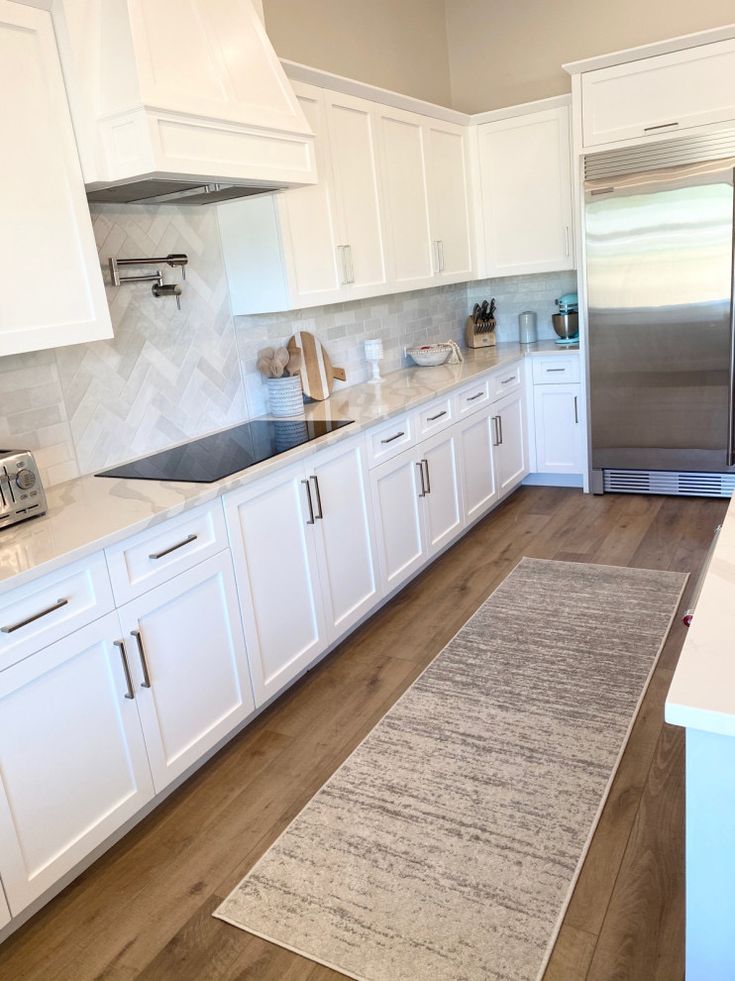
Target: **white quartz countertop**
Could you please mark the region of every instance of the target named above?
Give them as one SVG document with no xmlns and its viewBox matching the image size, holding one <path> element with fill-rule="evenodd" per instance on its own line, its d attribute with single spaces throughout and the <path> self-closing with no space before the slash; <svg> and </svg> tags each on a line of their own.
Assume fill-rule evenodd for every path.
<svg viewBox="0 0 735 981">
<path fill-rule="evenodd" d="M 666 700 L 665 717 L 668 723 L 726 735 L 735 735 L 735 497 L 728 509 L 694 614 Z"/>
<path fill-rule="evenodd" d="M 389 373 L 381 385 L 362 384 L 342 389 L 325 402 L 304 407 L 308 419 L 353 419 L 353 424 L 217 482 L 205 484 L 100 478 L 90 475 L 47 489 L 48 514 L 0 531 L 0 593 L 85 556 L 195 506 L 217 498 L 224 493 L 318 452 L 321 448 L 354 435 L 408 409 L 414 409 L 486 372 L 516 362 L 526 356 L 565 354 L 579 349 L 557 345 L 554 341 L 541 341 L 533 345 L 501 344 L 494 348 L 466 351 L 464 363 L 430 368 L 408 368 Z"/>
</svg>

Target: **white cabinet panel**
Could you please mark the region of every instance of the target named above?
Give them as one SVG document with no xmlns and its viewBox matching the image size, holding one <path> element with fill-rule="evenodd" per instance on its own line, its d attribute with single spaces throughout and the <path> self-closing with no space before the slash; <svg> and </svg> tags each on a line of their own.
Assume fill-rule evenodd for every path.
<svg viewBox="0 0 735 981">
<path fill-rule="evenodd" d="M 120 616 L 156 791 L 160 791 L 238 725 L 254 708 L 230 552 L 225 550 L 121 608 Z"/>
<path fill-rule="evenodd" d="M 537 461 L 537 471 L 543 473 L 582 473 L 585 468 L 579 406 L 580 386 L 576 384 L 553 384 L 534 386 L 534 411 Z"/>
<path fill-rule="evenodd" d="M 429 219 L 424 144 L 424 118 L 416 114 L 380 106 L 377 111 L 381 150 L 381 185 L 385 203 L 387 233 L 390 243 L 391 267 L 391 280 L 405 289 L 418 289 L 432 284 L 434 269 Z"/>
<path fill-rule="evenodd" d="M 370 471 L 370 477 L 375 516 L 376 538 L 384 585 L 389 592 L 395 588 L 423 564 L 426 554 L 422 501 L 421 465 L 414 452 L 406 452 Z"/>
<path fill-rule="evenodd" d="M 309 478 L 317 523 L 317 543 L 320 559 L 319 574 L 324 596 L 325 610 L 330 640 L 336 639 L 371 609 L 378 599 L 378 580 L 369 499 L 368 474 L 361 441 L 319 452 Z"/>
<path fill-rule="evenodd" d="M 495 458 L 499 496 L 503 496 L 520 483 L 529 473 L 529 460 L 525 421 L 524 394 L 520 392 L 497 403 L 493 407 L 497 430 Z"/>
<path fill-rule="evenodd" d="M 21 4 L 0 0 L 0 131 L 3 137 L 0 158 L 0 185 L 3 189 L 3 223 L 5 231 L 0 237 L 0 266 L 2 281 L 2 301 L 0 305 L 0 356 L 112 337 L 112 329 L 103 284 L 50 14 Z M 44 282 L 39 289 L 39 270 Z"/>
<path fill-rule="evenodd" d="M 312 661 L 326 647 L 326 630 L 319 587 L 317 548 L 307 504 L 307 483 L 303 467 L 299 465 L 225 496 L 225 512 L 230 536 L 256 704 L 260 705 L 283 687 Z"/>
<path fill-rule="evenodd" d="M 117 615 L 111 614 L 0 673 L 0 873 L 12 912 L 17 914 L 140 809 L 154 794 L 135 698 L 129 698 L 121 651 L 112 642 L 121 636 Z"/>
<path fill-rule="evenodd" d="M 580 355 L 576 354 L 567 357 L 557 354 L 550 357 L 533 357 L 532 362 L 532 375 L 534 384 L 561 384 L 580 381 Z"/>
<path fill-rule="evenodd" d="M 395 417 L 388 424 L 373 429 L 368 433 L 367 442 L 368 464 L 371 468 L 381 464 L 398 455 L 416 443 L 416 421 L 413 415 L 409 415 Z"/>
<path fill-rule="evenodd" d="M 343 270 L 343 280 L 351 285 L 353 294 L 360 295 L 360 288 L 373 288 L 387 283 L 386 257 L 384 251 L 383 223 L 378 182 L 378 167 L 374 108 L 373 103 L 328 91 L 325 95 L 333 175 L 338 211 L 338 222 Z"/>
<path fill-rule="evenodd" d="M 427 168 L 431 234 L 434 243 L 436 277 L 439 282 L 459 282 L 471 279 L 473 267 L 468 197 L 468 171 L 466 157 L 466 132 L 464 128 L 431 120 L 426 123 L 424 136 Z"/>
<path fill-rule="evenodd" d="M 467 419 L 459 428 L 458 436 L 465 518 L 467 522 L 473 521 L 486 511 L 499 498 L 495 474 L 494 449 L 496 429 L 492 418 L 494 410 L 486 409 L 483 413 L 474 415 Z"/>
<path fill-rule="evenodd" d="M 456 436 L 454 431 L 448 431 L 422 443 L 419 447 L 424 470 L 426 537 L 429 556 L 438 551 L 459 534 L 464 524 L 463 507 Z"/>
<path fill-rule="evenodd" d="M 485 246 L 484 276 L 501 276 L 575 268 L 572 241 L 572 188 L 570 154 L 570 113 L 568 108 L 562 107 L 499 120 L 481 125 L 478 132 L 482 201 L 482 217 Z"/>
<path fill-rule="evenodd" d="M 9 923 L 11 918 L 10 910 L 4 893 L 0 883 L 0 930 Z"/>
<path fill-rule="evenodd" d="M 657 137 L 686 129 L 735 119 L 735 38 L 587 72 L 581 75 L 583 142 L 586 147 L 614 142 Z"/>
</svg>

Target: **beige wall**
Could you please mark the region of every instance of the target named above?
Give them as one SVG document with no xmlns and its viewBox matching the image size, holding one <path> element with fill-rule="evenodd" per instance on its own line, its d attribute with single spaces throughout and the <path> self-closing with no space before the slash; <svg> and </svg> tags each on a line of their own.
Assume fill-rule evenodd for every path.
<svg viewBox="0 0 735 981">
<path fill-rule="evenodd" d="M 444 0 L 286 0 L 263 0 L 266 26 L 270 38 L 279 56 L 444 105 L 451 105 L 451 100 Z"/>
<path fill-rule="evenodd" d="M 560 67 L 563 63 L 735 22 L 735 5 L 732 0 L 618 0 L 614 3 L 596 0 L 446 0 L 453 103 L 456 108 L 470 113 L 569 92 L 569 78 Z"/>
</svg>

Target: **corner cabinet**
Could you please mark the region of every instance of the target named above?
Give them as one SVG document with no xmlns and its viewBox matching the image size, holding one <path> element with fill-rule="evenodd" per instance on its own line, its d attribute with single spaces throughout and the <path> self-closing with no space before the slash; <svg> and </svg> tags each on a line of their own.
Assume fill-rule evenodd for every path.
<svg viewBox="0 0 735 981">
<path fill-rule="evenodd" d="M 573 233 L 570 109 L 564 106 L 491 121 L 480 125 L 477 134 L 478 169 L 480 176 L 482 227 L 480 231 L 484 247 L 484 259 L 480 260 L 480 273 L 487 277 L 547 272 L 575 268 Z"/>
<path fill-rule="evenodd" d="M 0 161 L 0 181 L 3 191 L 5 233 L 0 237 L 0 266 L 4 280 L 0 305 L 0 356 L 112 337 L 112 328 L 68 105 L 51 16 L 47 11 L 6 0 L 0 0 L 0 131 L 4 135 Z"/>
</svg>

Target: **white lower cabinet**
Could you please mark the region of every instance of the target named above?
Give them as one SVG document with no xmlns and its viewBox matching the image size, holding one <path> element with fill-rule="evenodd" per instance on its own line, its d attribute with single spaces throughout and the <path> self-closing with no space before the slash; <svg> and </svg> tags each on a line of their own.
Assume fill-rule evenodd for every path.
<svg viewBox="0 0 735 981">
<path fill-rule="evenodd" d="M 426 553 L 422 500 L 425 478 L 422 474 L 422 465 L 416 451 L 411 449 L 371 470 L 371 484 L 377 544 L 382 578 L 387 592 L 392 590 L 424 564 Z"/>
<path fill-rule="evenodd" d="M 12 914 L 20 912 L 131 817 L 154 795 L 136 699 L 130 698 L 122 649 L 114 644 L 121 636 L 117 614 L 109 614 L 0 673 L 0 872 Z"/>
<path fill-rule="evenodd" d="M 156 791 L 162 790 L 249 715 L 254 708 L 230 551 L 223 551 L 120 608 L 119 613 L 139 711 Z"/>
<path fill-rule="evenodd" d="M 317 546 L 308 505 L 308 482 L 303 464 L 299 464 L 225 496 L 225 510 L 232 549 L 256 704 L 260 705 L 282 688 L 317 656 L 326 645 L 327 634 L 319 587 Z"/>
<path fill-rule="evenodd" d="M 534 423 L 536 443 L 536 470 L 541 473 L 560 473 L 581 474 L 585 468 L 585 460 L 579 404 L 581 386 L 577 384 L 534 385 Z"/>
<path fill-rule="evenodd" d="M 459 428 L 458 437 L 465 517 L 467 522 L 473 521 L 491 507 L 499 497 L 495 471 L 494 449 L 496 440 L 496 426 L 494 422 L 494 410 L 490 408 L 467 419 Z"/>
<path fill-rule="evenodd" d="M 522 390 L 493 405 L 493 416 L 496 421 L 496 441 L 495 453 L 498 493 L 502 497 L 520 483 L 529 474 L 529 454 L 525 418 L 524 395 Z"/>
<path fill-rule="evenodd" d="M 464 524 L 464 517 L 456 433 L 451 429 L 419 444 L 424 481 L 423 495 L 426 531 L 427 556 L 433 555 L 459 534 Z"/>
<path fill-rule="evenodd" d="M 317 532 L 316 538 L 328 636 L 330 641 L 343 634 L 375 605 L 378 599 L 379 585 L 369 502 L 369 487 L 363 447 L 361 440 L 346 448 L 342 445 L 319 453 L 308 476 Z"/>
<path fill-rule="evenodd" d="M 262 704 L 308 666 L 333 640 L 342 634 L 377 602 L 378 588 L 362 441 L 319 453 L 312 464 L 297 464 L 268 479 L 225 496 L 225 506 L 244 620 L 246 639 L 257 705 Z"/>
</svg>

